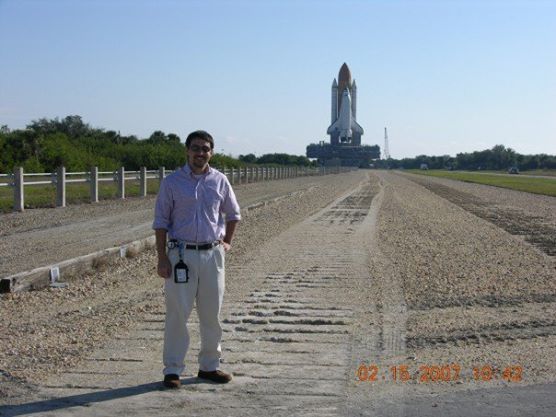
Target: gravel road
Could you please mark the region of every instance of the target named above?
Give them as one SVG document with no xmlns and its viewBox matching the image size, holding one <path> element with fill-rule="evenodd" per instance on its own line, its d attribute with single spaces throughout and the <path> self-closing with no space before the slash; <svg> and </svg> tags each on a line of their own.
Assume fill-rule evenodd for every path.
<svg viewBox="0 0 556 417">
<path fill-rule="evenodd" d="M 227 288 L 223 316 L 225 325 L 223 366 L 235 374 L 234 382 L 224 387 L 199 383 L 194 377 L 196 348 L 188 354 L 184 386 L 178 393 L 160 390 L 161 349 L 164 311 L 161 280 L 154 275 L 155 255 L 151 250 L 70 282 L 69 288 L 7 295 L 0 300 L 0 391 L 2 395 L 0 415 L 92 415 L 210 415 L 225 409 L 227 415 L 258 416 L 263 408 L 275 415 L 525 415 L 546 416 L 555 414 L 556 300 L 556 262 L 546 242 L 552 237 L 556 199 L 470 184 L 450 183 L 392 172 L 361 171 L 312 179 L 303 192 L 247 213 L 227 260 Z M 530 218 L 517 231 L 499 221 L 511 208 Z M 301 186 L 284 180 L 279 194 L 289 194 Z M 530 238 L 543 223 L 543 242 Z M 192 326 L 193 347 L 198 336 L 196 326 Z M 491 216 L 480 216 L 477 207 Z"/>
</svg>

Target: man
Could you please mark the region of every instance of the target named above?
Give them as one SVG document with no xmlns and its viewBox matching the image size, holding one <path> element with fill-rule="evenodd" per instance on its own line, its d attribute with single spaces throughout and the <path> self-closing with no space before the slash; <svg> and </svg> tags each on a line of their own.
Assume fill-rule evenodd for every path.
<svg viewBox="0 0 556 417">
<path fill-rule="evenodd" d="M 163 180 L 157 197 L 153 227 L 155 231 L 158 260 L 157 272 L 165 281 L 166 316 L 163 354 L 164 370 L 164 386 L 171 388 L 180 388 L 180 375 L 184 370 L 184 360 L 189 344 L 187 322 L 195 301 L 200 324 L 201 348 L 198 356 L 199 368 L 198 377 L 219 383 L 228 383 L 232 377 L 219 369 L 221 352 L 220 344 L 222 333 L 219 316 L 224 292 L 224 270 L 225 252 L 229 250 L 237 223 L 240 219 L 240 209 L 230 183 L 224 175 L 208 165 L 213 154 L 214 144 L 212 136 L 204 131 L 194 131 L 186 138 L 187 164 Z"/>
</svg>

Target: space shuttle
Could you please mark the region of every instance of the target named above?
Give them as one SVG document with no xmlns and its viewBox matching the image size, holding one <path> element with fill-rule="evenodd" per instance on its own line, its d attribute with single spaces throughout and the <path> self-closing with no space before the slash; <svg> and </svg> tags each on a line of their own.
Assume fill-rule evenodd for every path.
<svg viewBox="0 0 556 417">
<path fill-rule="evenodd" d="M 350 70 L 345 62 L 341 68 L 338 77 L 338 83 L 335 78 L 332 85 L 331 110 L 331 124 L 326 131 L 331 137 L 331 143 L 334 145 L 344 144 L 361 145 L 361 136 L 364 132 L 363 128 L 356 122 L 356 111 L 357 107 L 356 103 L 357 91 L 355 80 L 352 82 Z"/>
</svg>

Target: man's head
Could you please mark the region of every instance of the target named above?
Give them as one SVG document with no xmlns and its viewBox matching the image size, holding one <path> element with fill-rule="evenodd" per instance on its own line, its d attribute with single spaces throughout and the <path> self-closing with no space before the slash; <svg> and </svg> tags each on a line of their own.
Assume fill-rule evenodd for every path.
<svg viewBox="0 0 556 417">
<path fill-rule="evenodd" d="M 213 153 L 214 141 L 211 135 L 205 131 L 199 130 L 190 133 L 186 139 L 186 151 L 188 163 L 193 171 L 194 173 L 201 173 L 207 170 L 208 164 Z"/>
</svg>

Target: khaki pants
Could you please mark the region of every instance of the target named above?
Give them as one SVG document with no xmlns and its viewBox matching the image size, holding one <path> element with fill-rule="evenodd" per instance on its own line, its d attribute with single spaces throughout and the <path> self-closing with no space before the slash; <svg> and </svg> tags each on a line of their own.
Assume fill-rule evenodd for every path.
<svg viewBox="0 0 556 417">
<path fill-rule="evenodd" d="M 184 261 L 188 267 L 189 279 L 187 283 L 174 283 L 174 266 L 179 260 L 179 248 L 168 249 L 168 255 L 172 265 L 172 276 L 165 280 L 165 291 L 166 313 L 163 356 L 164 370 L 164 375 L 171 374 L 181 375 L 184 370 L 184 359 L 190 343 L 187 322 L 195 302 L 199 319 L 201 342 L 201 347 L 198 358 L 199 369 L 205 371 L 211 371 L 219 369 L 221 353 L 220 343 L 222 335 L 222 330 L 219 317 L 222 303 L 225 284 L 225 274 L 224 270 L 225 262 L 224 249 L 222 244 L 208 250 L 183 250 Z"/>
</svg>

